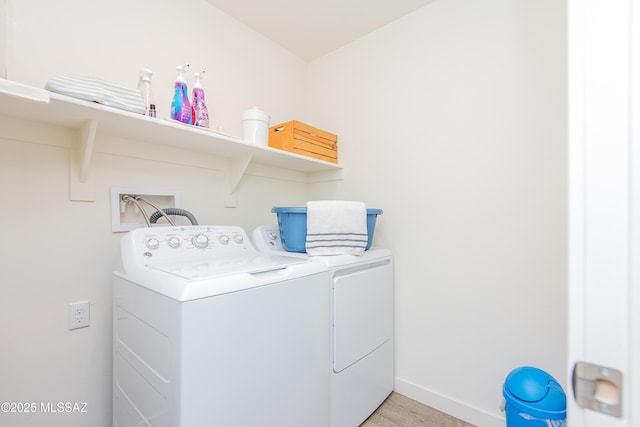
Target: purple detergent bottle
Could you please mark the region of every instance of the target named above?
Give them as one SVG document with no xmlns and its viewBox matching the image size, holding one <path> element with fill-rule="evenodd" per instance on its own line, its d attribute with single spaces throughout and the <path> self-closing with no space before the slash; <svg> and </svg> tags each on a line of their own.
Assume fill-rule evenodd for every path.
<svg viewBox="0 0 640 427">
<path fill-rule="evenodd" d="M 193 89 L 193 97 L 192 95 L 193 109 L 192 114 L 194 115 L 193 119 L 194 125 L 209 128 L 209 119 L 208 110 L 205 101 L 205 95 L 203 87 L 201 81 L 204 71 L 200 73 L 193 73 L 196 80 Z"/>
<path fill-rule="evenodd" d="M 176 67 L 178 74 L 175 84 L 175 91 L 171 106 L 171 119 L 179 121 L 183 123 L 190 124 L 192 123 L 192 112 L 191 105 L 188 98 L 188 89 L 183 73 L 189 64 Z"/>
</svg>

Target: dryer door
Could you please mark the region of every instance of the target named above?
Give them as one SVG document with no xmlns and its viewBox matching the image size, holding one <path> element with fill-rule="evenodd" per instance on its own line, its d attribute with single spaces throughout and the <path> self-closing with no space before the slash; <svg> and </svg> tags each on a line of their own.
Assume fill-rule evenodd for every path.
<svg viewBox="0 0 640 427">
<path fill-rule="evenodd" d="M 337 373 L 347 368 L 366 356 L 387 341 L 392 339 L 393 329 L 393 272 L 391 259 L 387 258 L 364 265 L 337 271 L 333 278 L 333 371 Z"/>
</svg>

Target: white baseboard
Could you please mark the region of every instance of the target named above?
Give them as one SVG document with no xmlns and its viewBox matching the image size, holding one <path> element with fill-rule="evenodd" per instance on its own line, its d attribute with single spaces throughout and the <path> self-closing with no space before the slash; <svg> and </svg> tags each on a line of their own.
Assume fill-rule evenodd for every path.
<svg viewBox="0 0 640 427">
<path fill-rule="evenodd" d="M 504 415 L 497 413 L 491 413 L 482 409 L 461 402 L 400 378 L 396 377 L 394 391 L 412 399 L 462 420 L 480 427 L 505 427 L 505 422 Z M 496 402 L 496 410 L 498 410 L 499 402 Z"/>
</svg>

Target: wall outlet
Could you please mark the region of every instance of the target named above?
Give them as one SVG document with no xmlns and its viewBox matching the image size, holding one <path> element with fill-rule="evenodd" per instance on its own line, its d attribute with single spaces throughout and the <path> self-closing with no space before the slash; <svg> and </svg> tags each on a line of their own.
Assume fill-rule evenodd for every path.
<svg viewBox="0 0 640 427">
<path fill-rule="evenodd" d="M 126 232 L 141 227 L 148 227 L 143 214 L 135 204 L 123 202 L 123 196 L 127 195 L 132 196 L 138 196 L 151 203 L 152 205 L 142 202 L 139 203 L 147 216 L 152 216 L 157 210 L 152 206 L 157 206 L 159 209 L 172 208 L 180 208 L 180 192 L 137 188 L 111 188 L 112 232 Z M 166 219 L 162 218 L 158 220 L 158 224 L 163 225 L 167 225 Z"/>
<path fill-rule="evenodd" d="M 82 301 L 82 302 L 69 303 L 69 330 L 85 327 L 89 327 L 90 311 L 90 305 L 89 301 Z"/>
</svg>

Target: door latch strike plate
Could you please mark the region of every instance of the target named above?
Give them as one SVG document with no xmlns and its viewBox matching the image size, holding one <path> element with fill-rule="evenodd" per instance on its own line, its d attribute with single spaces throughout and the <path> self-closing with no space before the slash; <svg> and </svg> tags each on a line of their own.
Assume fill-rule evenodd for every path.
<svg viewBox="0 0 640 427">
<path fill-rule="evenodd" d="M 572 385 L 574 397 L 578 406 L 618 418 L 622 418 L 622 383 L 623 377 L 621 372 L 615 369 L 580 361 L 575 363 L 572 375 Z"/>
</svg>

